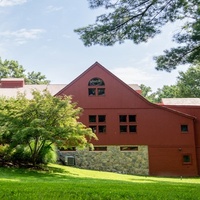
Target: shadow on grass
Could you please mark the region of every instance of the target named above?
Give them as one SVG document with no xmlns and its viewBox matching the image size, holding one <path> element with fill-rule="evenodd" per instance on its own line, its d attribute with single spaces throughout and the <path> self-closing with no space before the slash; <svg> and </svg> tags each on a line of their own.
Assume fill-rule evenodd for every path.
<svg viewBox="0 0 200 200">
<path fill-rule="evenodd" d="M 123 180 L 106 179 L 102 178 L 83 177 L 79 177 L 78 174 L 73 173 L 62 167 L 62 168 L 50 166 L 47 167 L 43 169 L 45 170 L 26 169 L 20 168 L 10 168 L 0 167 L 0 182 L 8 181 L 23 182 L 30 182 L 35 183 L 44 182 L 55 183 L 55 182 L 59 183 L 69 182 L 72 184 L 77 184 L 77 180 L 79 184 L 83 184 L 86 182 L 92 184 L 92 185 L 97 183 L 108 183 L 117 184 L 118 182 L 123 183 L 127 183 L 127 181 Z M 140 178 L 135 182 L 141 182 Z"/>
<path fill-rule="evenodd" d="M 48 178 L 48 181 L 58 181 L 63 179 L 67 180 L 68 179 L 76 179 L 76 177 L 73 177 L 74 174 L 73 174 L 66 170 L 61 168 L 51 167 L 46 167 L 42 170 L 33 169 L 29 168 L 30 169 L 25 168 L 5 167 L 0 167 L 0 181 L 4 179 L 9 180 L 27 181 L 31 179 L 31 180 L 40 181 L 47 180 Z"/>
<path fill-rule="evenodd" d="M 25 168 L 16 168 L 12 167 L 6 168 L 4 167 L 0 167 L 0 181 L 8 181 L 29 182 L 65 182 L 69 181 L 74 183 L 78 180 L 79 182 L 90 181 L 94 183 L 94 182 L 98 181 L 102 183 L 103 182 L 107 182 L 111 183 L 114 182 L 117 184 L 118 182 L 122 183 L 126 183 L 129 182 L 142 184 L 147 183 L 157 183 L 164 184 L 172 181 L 160 178 L 156 179 L 155 177 L 145 176 L 138 176 L 128 177 L 127 180 L 121 179 L 121 181 L 119 177 L 115 178 L 110 178 L 104 177 L 98 178 L 100 177 L 80 177 L 78 173 L 70 171 L 67 167 L 63 166 L 58 167 L 54 166 L 46 166 L 42 168 L 44 169 L 43 170 L 39 170 L 30 168 L 29 169 Z M 177 180 L 171 182 L 174 184 L 183 182 L 178 179 Z"/>
</svg>

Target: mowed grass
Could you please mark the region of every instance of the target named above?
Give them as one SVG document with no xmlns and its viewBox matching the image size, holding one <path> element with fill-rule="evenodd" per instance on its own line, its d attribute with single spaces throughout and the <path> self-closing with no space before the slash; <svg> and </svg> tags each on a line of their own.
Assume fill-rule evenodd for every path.
<svg viewBox="0 0 200 200">
<path fill-rule="evenodd" d="M 4 168 L 0 168 L 0 199 L 3 200 L 21 200 L 25 199 L 30 200 L 44 200 L 48 199 L 59 200 L 132 200 L 136 199 L 153 200 L 177 200 L 185 200 L 183 199 L 192 200 L 200 200 L 200 178 L 171 178 L 151 177 L 139 176 L 125 175 L 113 173 L 85 170 L 71 167 L 56 165 L 49 165 L 48 170 L 46 171 L 37 171 L 25 169 Z"/>
</svg>

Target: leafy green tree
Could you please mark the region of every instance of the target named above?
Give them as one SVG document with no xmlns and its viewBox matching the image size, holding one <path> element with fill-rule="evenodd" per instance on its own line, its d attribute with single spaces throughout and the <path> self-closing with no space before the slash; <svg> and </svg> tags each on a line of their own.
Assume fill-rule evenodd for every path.
<svg viewBox="0 0 200 200">
<path fill-rule="evenodd" d="M 146 97 L 150 94 L 149 93 L 153 92 L 152 91 L 151 87 L 147 86 L 146 86 L 143 84 L 141 84 L 140 87 L 142 91 L 142 96 Z"/>
<path fill-rule="evenodd" d="M 156 70 L 165 70 L 169 72 L 174 69 L 176 69 L 177 65 L 190 63 L 194 65 L 200 62 L 200 38 L 199 34 L 200 30 L 200 8 L 199 6 L 198 15 L 199 16 L 193 16 L 199 20 L 193 20 L 193 22 L 187 22 L 182 28 L 182 32 L 175 35 L 174 36 L 174 41 L 181 45 L 177 46 L 179 47 L 172 48 L 169 50 L 165 50 L 163 55 L 157 56 L 159 57 L 154 57 L 155 60 L 157 64 Z"/>
<path fill-rule="evenodd" d="M 3 61 L 0 57 L 0 78 L 7 78 L 11 77 L 14 78 L 25 78 L 25 70 L 21 64 L 20 66 L 18 62 L 13 60 L 9 61 L 10 60 L 5 60 Z"/>
<path fill-rule="evenodd" d="M 155 93 L 154 96 L 155 94 L 154 102 L 161 102 L 162 98 L 173 98 L 180 97 L 179 94 L 179 90 L 177 86 L 178 85 L 172 85 L 170 86 L 164 85 L 161 90 L 159 87 L 158 89 Z"/>
<path fill-rule="evenodd" d="M 197 65 L 192 67 L 191 67 L 185 72 L 179 72 L 179 76 L 177 78 L 177 85 L 179 92 L 179 97 L 183 97 L 200 98 L 200 64 Z"/>
<path fill-rule="evenodd" d="M 28 148 L 30 153 L 30 160 L 34 166 L 41 162 L 41 155 L 45 156 L 47 152 L 51 149 L 52 144 L 56 145 L 59 148 L 63 147 L 65 148 L 75 146 L 82 148 L 91 145 L 91 139 L 96 139 L 96 136 L 90 128 L 86 128 L 82 123 L 78 122 L 78 119 L 82 109 L 76 106 L 76 104 L 71 102 L 71 97 L 67 96 L 61 97 L 53 97 L 49 92 L 45 91 L 41 93 L 37 91 L 32 91 L 33 99 L 28 100 L 25 95 L 20 94 L 15 98 L 8 99 L 4 98 L 0 98 L 0 144 L 8 144 L 11 148 L 11 149 L 20 147 L 19 146 Z"/>
<path fill-rule="evenodd" d="M 109 46 L 109 45 L 113 45 L 117 42 L 122 43 L 126 40 L 131 40 L 136 44 L 149 41 L 147 39 L 153 38 L 161 32 L 161 28 L 169 22 L 174 22 L 178 20 L 184 21 L 185 23 L 180 29 L 179 33 L 175 35 L 173 39 L 180 45 L 177 47 L 169 50 L 165 50 L 163 55 L 156 57 L 155 58 L 157 65 L 156 69 L 161 70 L 165 70 L 169 72 L 177 67 L 178 65 L 188 63 L 195 63 L 196 61 L 200 61 L 200 39 L 199 35 L 200 29 L 200 11 L 199 0 L 138 0 L 134 1 L 126 0 L 88 0 L 91 9 L 94 9 L 102 7 L 106 9 L 106 14 L 103 14 L 97 17 L 95 23 L 82 28 L 79 28 L 75 30 L 79 35 L 85 46 L 89 46 L 97 44 Z"/>
<path fill-rule="evenodd" d="M 159 89 L 155 92 L 153 94 L 151 88 L 142 84 L 140 86 L 142 90 L 142 95 L 150 101 L 153 102 L 161 102 L 162 98 L 200 98 L 200 64 L 198 64 L 195 66 L 189 67 L 187 71 L 185 72 L 179 72 L 179 76 L 177 78 L 177 82 L 173 85 L 167 86 L 169 85 L 165 85 L 161 88 L 157 88 Z"/>
<path fill-rule="evenodd" d="M 151 102 L 156 102 L 155 97 L 155 93 L 152 93 L 152 91 L 151 87 L 147 86 L 146 86 L 143 84 L 141 84 L 140 87 L 142 91 L 142 96 L 144 97 Z"/>
<path fill-rule="evenodd" d="M 46 80 L 46 76 L 41 74 L 41 72 L 37 72 L 31 71 L 33 72 L 28 72 L 27 77 L 26 75 L 25 80 L 26 84 L 30 85 L 31 84 L 48 84 L 51 82 L 48 80 Z"/>
<path fill-rule="evenodd" d="M 40 72 L 36 72 L 32 71 L 33 72 L 28 72 L 28 74 L 25 73 L 26 70 L 24 69 L 22 65 L 18 65 L 20 64 L 16 61 L 12 60 L 5 60 L 3 61 L 0 57 L 0 79 L 3 78 L 24 78 L 27 85 L 28 84 L 49 84 L 50 82 L 50 81 L 46 79 L 46 76 L 41 74 Z"/>
</svg>

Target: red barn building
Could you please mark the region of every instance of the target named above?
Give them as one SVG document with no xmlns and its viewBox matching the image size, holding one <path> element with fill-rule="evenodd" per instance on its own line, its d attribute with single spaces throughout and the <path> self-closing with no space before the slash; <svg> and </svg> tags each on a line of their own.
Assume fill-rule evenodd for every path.
<svg viewBox="0 0 200 200">
<path fill-rule="evenodd" d="M 94 150 L 87 149 L 81 150 L 73 148 L 63 153 L 70 159 L 74 158 L 77 167 L 122 173 L 162 176 L 198 176 L 200 172 L 200 104 L 194 106 L 178 105 L 172 105 L 163 101 L 162 105 L 158 105 L 151 103 L 141 96 L 140 88 L 136 85 L 127 85 L 97 62 L 89 68 L 69 84 L 65 86 L 64 85 L 57 87 L 57 93 L 54 85 L 53 95 L 61 96 L 64 95 L 71 95 L 74 102 L 77 102 L 79 107 L 84 109 L 83 113 L 80 118 L 80 121 L 92 129 L 96 133 L 98 140 L 93 142 L 94 146 Z M 6 88 L 0 88 L 0 95 L 2 90 Z M 50 84 L 49 88 L 53 87 Z"/>
<path fill-rule="evenodd" d="M 179 176 L 197 176 L 200 172 L 199 155 L 200 135 L 200 125 L 198 121 L 196 113 L 186 111 L 179 109 L 172 109 L 166 106 L 160 106 L 149 102 L 139 94 L 140 92 L 135 90 L 123 82 L 97 62 L 68 85 L 56 94 L 59 95 L 72 95 L 73 99 L 78 105 L 84 109 L 83 114 L 79 120 L 89 127 L 91 127 L 98 137 L 99 141 L 93 141 L 94 147 L 94 151 L 86 151 L 68 152 L 68 155 L 74 155 L 76 158 L 76 164 L 81 167 L 87 168 L 136 174 Z"/>
</svg>

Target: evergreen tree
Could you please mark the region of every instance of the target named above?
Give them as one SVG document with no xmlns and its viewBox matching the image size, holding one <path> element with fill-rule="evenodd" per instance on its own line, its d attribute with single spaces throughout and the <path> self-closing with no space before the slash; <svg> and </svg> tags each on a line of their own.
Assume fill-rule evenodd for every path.
<svg viewBox="0 0 200 200">
<path fill-rule="evenodd" d="M 113 45 L 117 42 L 122 43 L 126 40 L 131 40 L 136 44 L 143 42 L 147 42 L 149 39 L 154 37 L 161 32 L 161 28 L 169 22 L 174 22 L 178 20 L 184 21 L 185 23 L 180 29 L 179 33 L 175 35 L 173 39 L 180 45 L 169 50 L 165 50 L 163 55 L 154 58 L 157 64 L 156 70 L 165 70 L 169 72 L 181 64 L 190 63 L 194 64 L 200 60 L 200 4 L 199 0 L 131 0 L 88 0 L 91 9 L 94 9 L 102 7 L 106 9 L 106 14 L 103 14 L 97 17 L 95 23 L 82 28 L 79 28 L 75 30 L 79 35 L 85 46 L 89 46 L 97 44 L 109 46 Z"/>
</svg>

